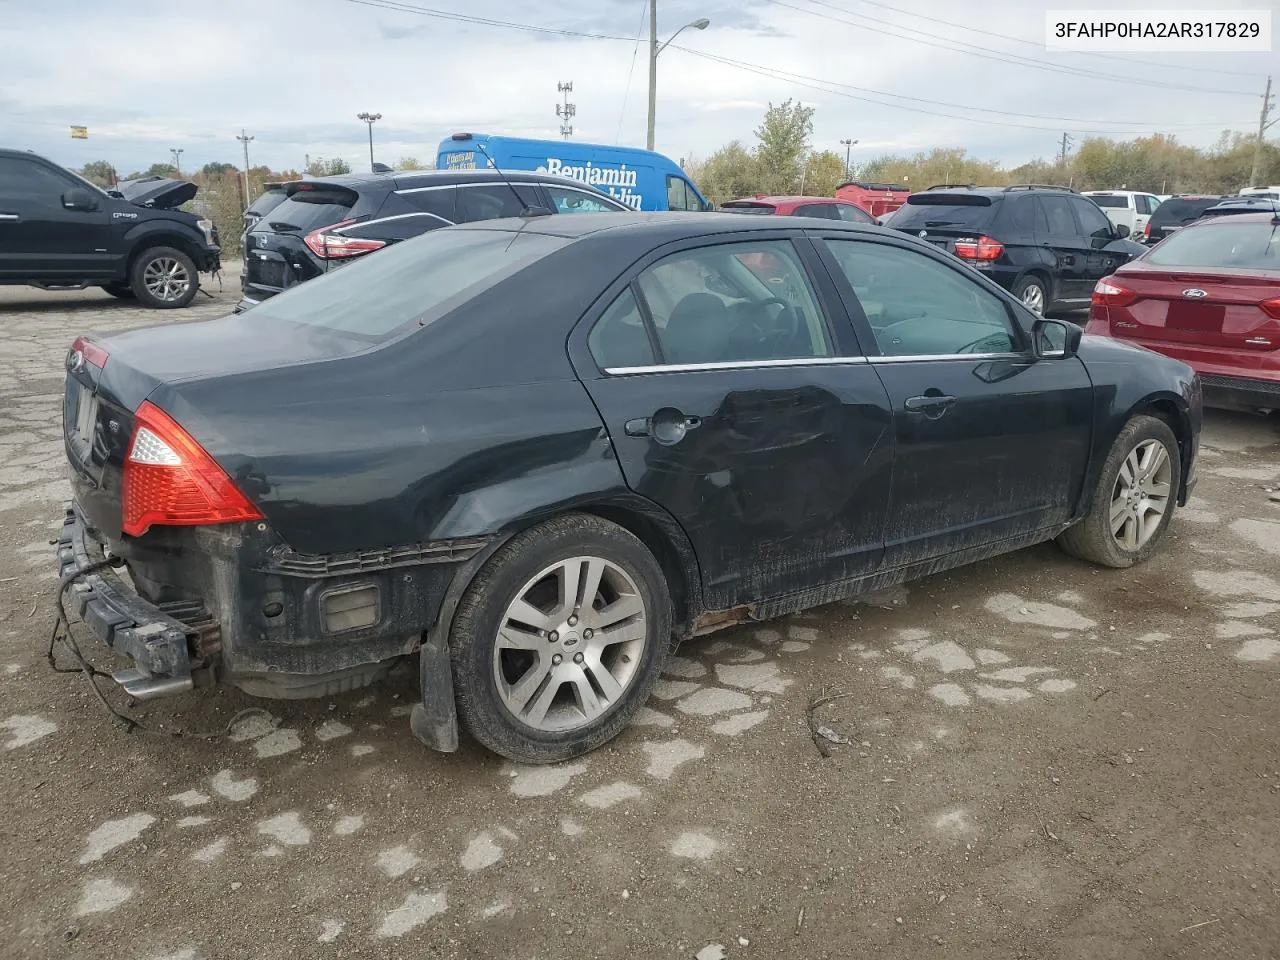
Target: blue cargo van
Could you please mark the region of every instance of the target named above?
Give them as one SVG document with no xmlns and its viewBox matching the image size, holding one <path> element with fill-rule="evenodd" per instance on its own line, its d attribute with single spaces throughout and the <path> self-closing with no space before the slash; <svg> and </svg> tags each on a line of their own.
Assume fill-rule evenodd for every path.
<svg viewBox="0 0 1280 960">
<path fill-rule="evenodd" d="M 638 211 L 687 210 L 710 210 L 710 205 L 676 163 L 661 154 L 643 149 L 559 140 L 543 140 L 468 133 L 458 133 L 440 143 L 437 160 L 437 169 L 483 169 L 490 166 L 485 153 L 498 169 L 540 172 L 569 177 L 588 184 Z M 484 153 L 476 148 L 483 144 Z"/>
</svg>

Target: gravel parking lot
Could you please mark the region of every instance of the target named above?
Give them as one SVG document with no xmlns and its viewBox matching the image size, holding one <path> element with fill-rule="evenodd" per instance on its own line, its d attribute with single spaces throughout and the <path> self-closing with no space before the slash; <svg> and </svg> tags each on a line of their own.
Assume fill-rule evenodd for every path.
<svg viewBox="0 0 1280 960">
<path fill-rule="evenodd" d="M 56 579 L 51 545 L 66 496 L 59 425 L 64 354 L 76 333 L 213 317 L 235 304 L 238 276 L 228 270 L 221 294 L 174 314 L 148 311 L 95 290 L 60 294 L 0 287 L 0 807 L 0 956 L 197 960 L 292 957 L 635 958 L 1276 957 L 1280 944 L 1280 512 L 1266 488 L 1280 486 L 1280 430 L 1272 419 L 1210 413 L 1203 438 L 1200 488 L 1153 562 L 1128 572 L 1094 570 L 1047 545 L 910 585 L 867 604 L 837 604 L 780 621 L 727 631 L 681 649 L 633 729 L 584 761 L 546 768 L 513 767 L 469 744 L 448 757 L 422 749 L 406 726 L 416 673 L 405 668 L 380 687 L 315 702 L 255 701 L 233 690 L 206 690 L 134 709 L 153 731 L 128 733 L 111 721 L 81 676 L 52 674 L 44 660 Z M 834 738 L 824 759 L 810 735 L 809 704 L 835 696 L 812 716 Z M 247 706 L 267 707 L 212 740 L 174 734 L 218 730 Z"/>
</svg>

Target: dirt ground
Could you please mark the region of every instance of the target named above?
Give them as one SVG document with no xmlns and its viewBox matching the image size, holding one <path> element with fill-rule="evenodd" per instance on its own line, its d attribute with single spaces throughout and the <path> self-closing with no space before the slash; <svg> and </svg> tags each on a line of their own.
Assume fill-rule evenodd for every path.
<svg viewBox="0 0 1280 960">
<path fill-rule="evenodd" d="M 229 310 L 239 283 L 230 271 L 222 295 L 175 314 L 151 312 L 94 291 L 54 294 L 0 287 L 0 889 L 0 958 L 198 959 L 307 957 L 452 958 L 1017 958 L 1280 957 L 1280 508 L 1266 488 L 1280 485 L 1277 421 L 1211 412 L 1204 432 L 1200 487 L 1153 562 L 1129 572 L 1097 571 L 1046 545 L 914 584 L 867 604 L 839 604 L 751 628 L 736 628 L 680 650 L 636 725 L 611 745 L 579 762 L 548 768 L 515 768 L 469 744 L 448 757 L 422 749 L 407 729 L 415 673 L 403 669 L 380 687 L 315 702 L 255 701 L 233 690 L 205 690 L 134 710 L 163 731 L 216 731 L 247 706 L 268 708 L 218 740 L 127 733 L 111 722 L 81 676 L 52 674 L 44 661 L 55 576 L 51 545 L 65 497 L 59 407 L 64 353 L 77 332 L 192 320 Z M 843 695 L 815 713 L 837 739 L 824 759 L 810 738 L 806 707 L 820 695 Z"/>
</svg>

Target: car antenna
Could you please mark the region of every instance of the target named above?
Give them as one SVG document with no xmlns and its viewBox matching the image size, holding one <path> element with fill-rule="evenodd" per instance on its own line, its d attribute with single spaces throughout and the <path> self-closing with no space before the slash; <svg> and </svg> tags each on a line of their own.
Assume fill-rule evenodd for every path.
<svg viewBox="0 0 1280 960">
<path fill-rule="evenodd" d="M 505 184 L 509 187 L 521 206 L 520 217 L 534 217 L 551 215 L 552 211 L 544 207 L 526 203 L 508 177 L 496 164 L 480 142 L 476 142 L 475 146 L 480 153 L 484 155 L 489 165 L 502 179 Z"/>
</svg>

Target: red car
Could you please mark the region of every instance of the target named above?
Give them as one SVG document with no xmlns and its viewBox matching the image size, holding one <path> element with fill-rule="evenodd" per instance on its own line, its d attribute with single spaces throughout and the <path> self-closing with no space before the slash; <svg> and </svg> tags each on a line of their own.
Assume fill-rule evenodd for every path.
<svg viewBox="0 0 1280 960">
<path fill-rule="evenodd" d="M 719 210 L 726 212 L 748 214 L 814 217 L 860 223 L 877 224 L 878 220 L 855 203 L 837 198 L 802 196 L 772 196 L 756 195 L 752 197 L 728 201 L 720 205 Z"/>
<path fill-rule="evenodd" d="M 1188 225 L 1098 283 L 1093 293 L 1087 332 L 1135 343 L 1190 364 L 1202 378 L 1206 404 L 1243 409 L 1280 409 L 1280 214 L 1262 213 L 1205 219 Z"/>
</svg>

